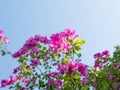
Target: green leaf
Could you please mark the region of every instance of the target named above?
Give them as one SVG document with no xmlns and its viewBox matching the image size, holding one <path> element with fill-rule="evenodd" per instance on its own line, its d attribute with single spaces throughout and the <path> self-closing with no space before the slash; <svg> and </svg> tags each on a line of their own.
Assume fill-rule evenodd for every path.
<svg viewBox="0 0 120 90">
<path fill-rule="evenodd" d="M 77 51 L 81 50 L 81 47 L 77 45 L 76 47 L 75 45 L 75 50 L 77 50 Z"/>
<path fill-rule="evenodd" d="M 76 38 L 74 41 L 75 44 L 83 45 L 85 42 L 85 41 L 79 38 Z"/>
<path fill-rule="evenodd" d="M 45 54 L 45 51 L 43 50 L 39 51 L 42 53 L 40 54 Z"/>
<path fill-rule="evenodd" d="M 37 48 L 41 48 L 41 46 L 38 42 L 37 44 Z"/>
<path fill-rule="evenodd" d="M 37 82 L 39 82 L 39 86 L 42 87 L 44 87 L 44 81 L 40 80 Z"/>
<path fill-rule="evenodd" d="M 81 53 L 78 53 L 77 56 L 80 57 L 82 56 Z"/>
<path fill-rule="evenodd" d="M 62 64 L 63 63 L 64 64 L 69 62 L 69 58 L 65 57 L 64 56 Z"/>
<path fill-rule="evenodd" d="M 68 72 L 64 77 L 64 80 L 71 80 L 70 75 Z"/>
<path fill-rule="evenodd" d="M 79 73 L 75 73 L 73 77 L 75 79 L 80 79 L 80 74 Z"/>
<path fill-rule="evenodd" d="M 28 73 L 31 74 L 32 74 L 32 70 L 28 69 Z"/>
<path fill-rule="evenodd" d="M 27 71 L 26 66 L 26 64 L 24 64 L 22 65 L 22 69 L 25 73 Z"/>
<path fill-rule="evenodd" d="M 36 58 L 35 54 L 31 54 L 29 55 L 33 58 Z"/>
<path fill-rule="evenodd" d="M 58 75 L 58 78 L 62 80 L 63 79 L 63 75 Z"/>
<path fill-rule="evenodd" d="M 59 57 L 58 53 L 52 53 L 51 55 L 53 58 L 57 57 L 55 58 L 59 58 Z"/>
<path fill-rule="evenodd" d="M 15 87 L 11 86 L 10 85 L 9 89 L 13 89 Z"/>
<path fill-rule="evenodd" d="M 101 83 L 102 87 L 104 90 L 108 88 L 109 87 L 109 83 L 106 81 L 102 81 Z"/>
<path fill-rule="evenodd" d="M 0 39 L 0 47 L 4 46 L 4 44 Z"/>
<path fill-rule="evenodd" d="M 44 47 L 43 46 L 42 50 L 46 50 L 48 48 Z"/>
<path fill-rule="evenodd" d="M 20 83 L 21 82 L 17 82 L 15 87 L 18 89 L 20 89 L 21 88 Z"/>
<path fill-rule="evenodd" d="M 2 56 L 6 55 L 6 52 L 3 50 L 1 50 L 2 54 Z"/>
<path fill-rule="evenodd" d="M 69 85 L 65 85 L 63 89 L 64 90 L 72 90 L 71 86 L 68 84 Z"/>
</svg>

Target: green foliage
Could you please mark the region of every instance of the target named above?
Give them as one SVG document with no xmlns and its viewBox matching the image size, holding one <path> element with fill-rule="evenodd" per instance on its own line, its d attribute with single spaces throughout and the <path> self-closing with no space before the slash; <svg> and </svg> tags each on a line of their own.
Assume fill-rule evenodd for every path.
<svg viewBox="0 0 120 90">
<path fill-rule="evenodd" d="M 75 79 L 80 79 L 80 77 L 79 73 L 75 73 L 73 77 Z"/>
<path fill-rule="evenodd" d="M 2 54 L 2 56 L 6 55 L 6 52 L 3 50 L 1 50 Z"/>
</svg>

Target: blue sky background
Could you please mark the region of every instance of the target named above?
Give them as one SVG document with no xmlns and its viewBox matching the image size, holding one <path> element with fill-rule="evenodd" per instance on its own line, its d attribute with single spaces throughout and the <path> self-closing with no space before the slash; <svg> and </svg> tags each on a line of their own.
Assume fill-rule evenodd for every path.
<svg viewBox="0 0 120 90">
<path fill-rule="evenodd" d="M 35 34 L 39 34 L 47 36 L 49 36 L 53 33 L 56 33 L 62 31 L 66 28 L 70 27 L 76 30 L 77 34 L 79 34 L 79 38 L 80 37 L 86 41 L 86 43 L 83 47 L 82 51 L 81 51 L 83 55 L 82 58 L 82 62 L 89 65 L 93 65 L 94 60 L 93 58 L 93 54 L 98 51 L 103 51 L 101 50 L 107 49 L 111 51 L 109 52 L 113 52 L 114 48 L 114 45 L 119 44 L 120 44 L 120 0 L 0 0 L 0 29 L 3 29 L 5 33 L 8 37 L 10 42 L 10 45 L 5 48 L 13 52 L 17 51 L 24 43 L 28 38 L 35 35 Z M 8 78 L 11 73 L 13 70 L 13 68 L 17 66 L 16 59 L 12 59 L 10 56 L 4 57 L 0 56 L 0 80 L 3 79 Z M 4 89 L 0 89 L 1 90 L 9 90 L 6 88 Z"/>
</svg>

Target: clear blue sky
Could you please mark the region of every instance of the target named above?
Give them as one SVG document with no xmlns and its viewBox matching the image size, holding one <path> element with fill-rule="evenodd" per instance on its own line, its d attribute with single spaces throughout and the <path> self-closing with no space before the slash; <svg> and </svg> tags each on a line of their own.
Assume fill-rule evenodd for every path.
<svg viewBox="0 0 120 90">
<path fill-rule="evenodd" d="M 113 48 L 115 44 L 120 44 L 120 0 L 0 0 L 0 29 L 2 29 L 6 32 L 4 34 L 8 36 L 11 43 L 11 44 L 6 48 L 12 52 L 16 51 L 24 44 L 25 40 L 32 36 L 36 35 L 34 34 L 39 34 L 48 36 L 52 34 L 53 33 L 59 32 L 63 30 L 68 27 L 70 27 L 74 29 L 76 29 L 77 35 L 78 33 L 80 37 L 86 41 L 86 43 L 83 47 L 82 54 L 83 54 L 82 58 L 82 62 L 86 64 L 92 65 L 94 61 L 94 60 L 92 56 L 95 52 L 100 51 L 107 49 L 111 51 L 109 52 L 113 52 Z M 6 78 L 8 78 L 11 73 L 13 69 L 13 68 L 17 66 L 16 59 L 12 59 L 10 56 L 4 57 L 0 57 L 0 80 Z M 9 90 L 7 89 L 1 89 L 4 90 Z"/>
</svg>

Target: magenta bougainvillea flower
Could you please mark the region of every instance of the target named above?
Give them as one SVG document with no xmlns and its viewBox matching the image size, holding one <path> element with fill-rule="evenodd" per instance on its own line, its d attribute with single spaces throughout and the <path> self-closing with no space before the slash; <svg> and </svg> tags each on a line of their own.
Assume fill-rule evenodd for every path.
<svg viewBox="0 0 120 90">
<path fill-rule="evenodd" d="M 8 80 L 2 80 L 1 83 L 1 87 L 5 87 L 12 84 L 16 82 L 16 79 L 12 76 L 10 76 Z"/>
<path fill-rule="evenodd" d="M 2 80 L 1 83 L 1 87 L 4 87 L 8 85 L 8 80 Z"/>
<path fill-rule="evenodd" d="M 58 89 L 62 88 L 62 81 L 58 78 L 57 78 L 54 83 L 55 83 L 55 84 Z"/>
<path fill-rule="evenodd" d="M 27 83 L 27 81 L 26 77 L 24 77 L 20 80 L 24 83 Z"/>
<path fill-rule="evenodd" d="M 88 81 L 86 78 L 82 78 L 82 84 L 86 84 Z"/>
<path fill-rule="evenodd" d="M 50 50 L 52 50 L 54 52 L 62 51 L 63 52 L 67 52 L 70 48 L 71 47 L 69 41 L 68 43 L 67 39 L 73 40 L 79 35 L 76 35 L 74 30 L 69 28 L 67 29 L 63 32 L 58 33 L 54 34 L 53 33 L 50 37 Z"/>
<path fill-rule="evenodd" d="M 2 40 L 5 44 L 9 44 L 10 43 L 7 37 L 3 35 L 3 30 L 0 30 L 0 40 Z"/>
<path fill-rule="evenodd" d="M 32 66 L 36 66 L 40 64 L 39 60 L 31 60 L 31 64 Z"/>
<path fill-rule="evenodd" d="M 60 73 L 56 72 L 52 72 L 48 73 L 48 76 L 53 76 L 53 77 L 58 75 Z"/>
<path fill-rule="evenodd" d="M 76 63 L 72 61 L 69 61 L 68 63 L 64 65 L 60 64 L 58 64 L 58 69 L 60 74 L 64 74 L 70 72 L 71 73 L 75 73 L 77 71 L 81 74 L 79 75 L 86 76 L 88 75 L 87 66 L 81 63 L 77 62 Z"/>
<path fill-rule="evenodd" d="M 50 86 L 54 84 L 54 80 L 53 79 L 49 79 L 48 82 L 49 87 Z"/>
<path fill-rule="evenodd" d="M 4 35 L 3 37 L 3 30 L 0 30 L 0 40 L 3 39 Z"/>
<path fill-rule="evenodd" d="M 48 44 L 49 43 L 49 39 L 47 37 L 43 37 L 39 35 L 35 35 L 35 37 L 32 37 L 27 40 L 21 49 L 20 49 L 12 55 L 13 58 L 17 58 L 27 53 L 27 51 L 28 53 L 31 48 L 32 48 L 32 49 L 31 53 L 35 53 L 38 54 L 39 52 L 39 50 L 37 50 L 36 46 L 37 48 L 37 43 L 41 43 Z"/>
</svg>

